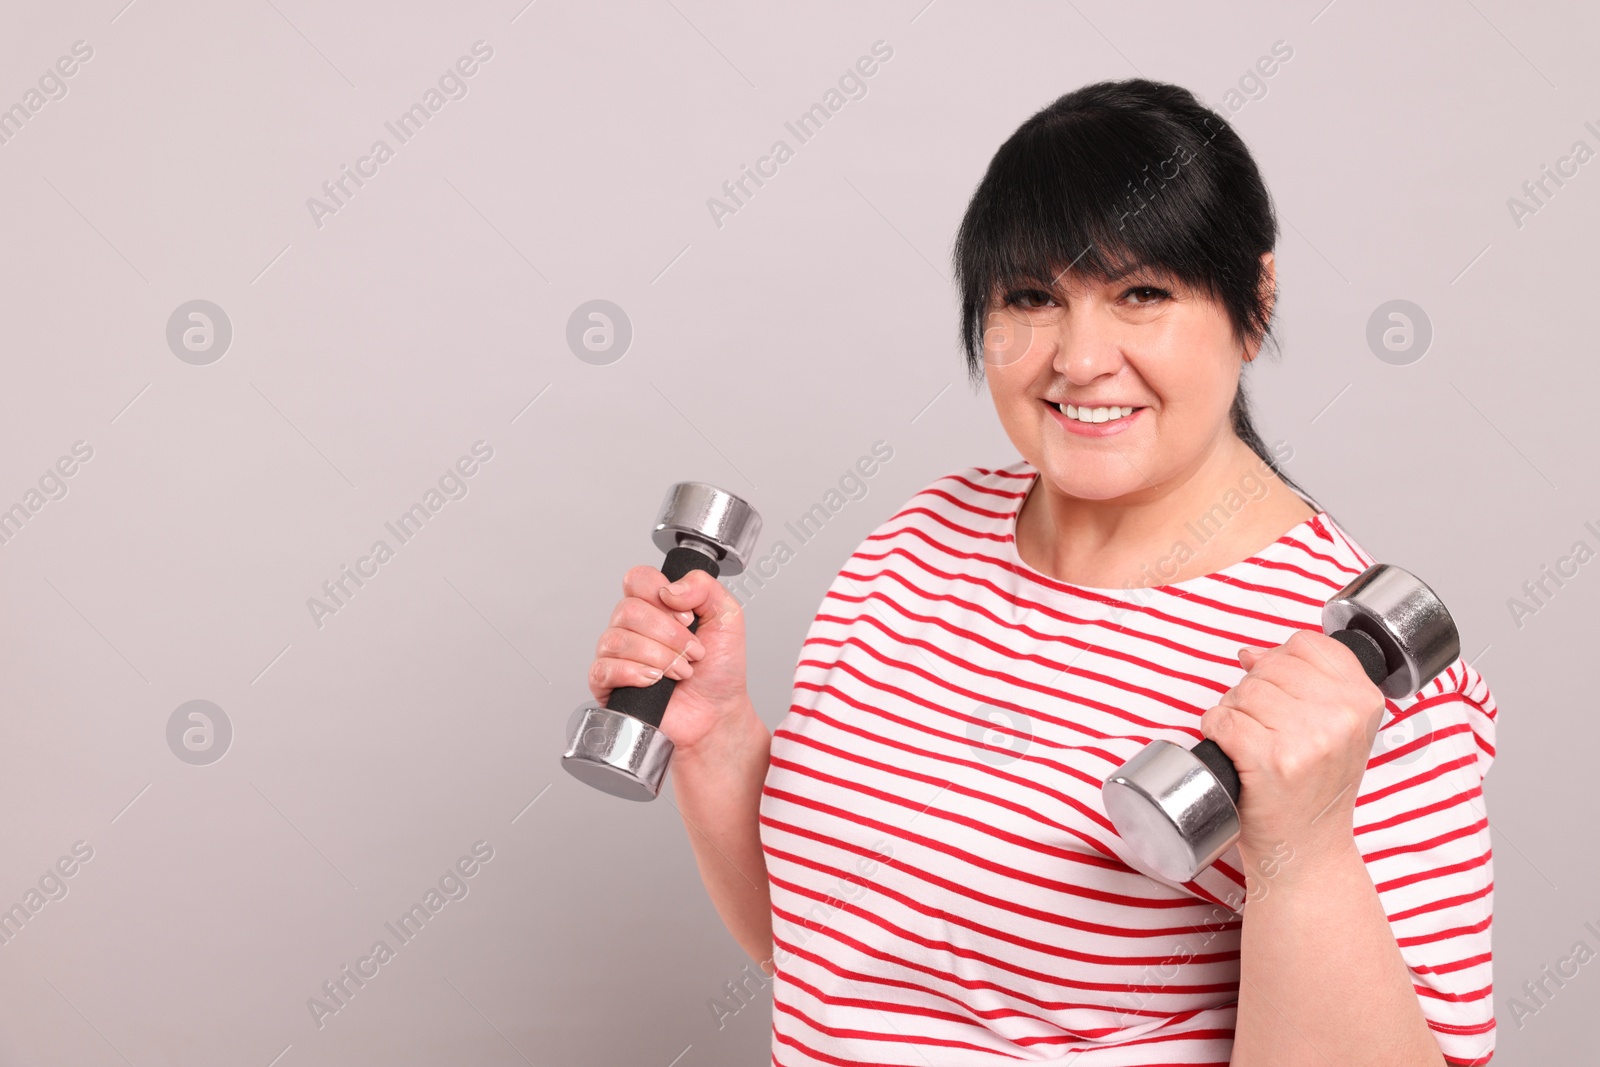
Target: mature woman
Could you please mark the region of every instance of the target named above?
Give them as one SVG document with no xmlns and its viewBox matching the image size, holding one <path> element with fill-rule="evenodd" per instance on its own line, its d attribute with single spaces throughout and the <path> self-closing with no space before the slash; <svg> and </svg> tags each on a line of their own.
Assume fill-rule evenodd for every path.
<svg viewBox="0 0 1600 1067">
<path fill-rule="evenodd" d="M 1482 677 L 1461 659 L 1413 698 L 1385 701 L 1347 649 L 1320 632 L 1320 605 L 1375 560 L 1285 476 L 1252 425 L 1240 376 L 1268 338 L 1273 308 L 1275 217 L 1254 161 L 1229 124 L 1178 86 L 1132 80 L 1082 87 L 1029 118 L 1000 148 L 970 203 L 956 243 L 966 356 L 1021 458 L 1002 467 L 970 467 L 934 480 L 862 542 L 830 586 L 801 649 L 790 710 L 770 733 L 748 701 L 739 604 L 702 571 L 670 587 L 654 567 L 633 568 L 589 676 L 595 697 L 668 674 L 679 680 L 661 727 L 675 741 L 674 786 L 706 886 L 729 930 L 773 978 L 776 1065 L 1211 1064 L 1245 1067 L 1483 1064 L 1492 1056 L 1490 842 L 1480 783 L 1493 757 L 1495 703 Z M 1188 884 L 1167 883 L 1134 869 L 1101 804 L 1101 781 L 1153 738 L 1189 744 L 1210 736 L 1235 761 L 1242 783 L 1240 843 Z"/>
</svg>

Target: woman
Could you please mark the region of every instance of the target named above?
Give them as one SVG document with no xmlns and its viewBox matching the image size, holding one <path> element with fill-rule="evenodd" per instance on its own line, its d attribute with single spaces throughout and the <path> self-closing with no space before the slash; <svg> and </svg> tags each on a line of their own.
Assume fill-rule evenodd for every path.
<svg viewBox="0 0 1600 1067">
<path fill-rule="evenodd" d="M 774 979 L 773 1062 L 788 1067 L 828 1064 L 1367 1065 L 1487 1064 L 1495 1036 L 1490 990 L 1491 853 L 1480 782 L 1493 757 L 1495 703 L 1482 677 L 1461 659 L 1414 698 L 1386 702 L 1346 649 L 1320 632 L 1321 603 L 1374 561 L 1325 511 L 1297 491 L 1252 426 L 1240 375 L 1268 336 L 1274 302 L 1276 219 L 1254 162 L 1232 128 L 1183 89 L 1140 79 L 1082 87 L 1031 117 L 1000 148 L 970 203 L 956 243 L 966 357 L 1022 459 L 998 468 L 970 467 L 933 481 L 861 543 L 829 588 L 800 653 L 791 708 L 771 734 L 747 699 L 740 608 L 722 585 L 697 571 L 671 587 L 654 567 L 633 568 L 589 676 L 595 697 L 668 674 L 680 680 L 661 726 L 677 745 L 672 780 L 706 886 L 729 930 Z M 1187 885 L 1168 884 L 1134 870 L 1099 801 L 1103 779 L 1154 737 L 1189 744 L 1212 737 L 1236 763 L 1242 783 L 1240 844 Z"/>
</svg>

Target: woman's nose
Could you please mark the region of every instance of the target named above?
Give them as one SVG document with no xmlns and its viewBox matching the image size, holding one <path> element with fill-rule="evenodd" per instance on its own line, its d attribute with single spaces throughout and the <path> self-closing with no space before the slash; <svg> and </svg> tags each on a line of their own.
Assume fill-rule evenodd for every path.
<svg viewBox="0 0 1600 1067">
<path fill-rule="evenodd" d="M 1106 322 L 1090 309 L 1080 313 L 1068 312 L 1054 327 L 1055 352 L 1051 363 L 1055 370 L 1075 384 L 1085 384 L 1099 377 L 1117 372 L 1123 362 L 1118 335 L 1114 325 Z"/>
</svg>

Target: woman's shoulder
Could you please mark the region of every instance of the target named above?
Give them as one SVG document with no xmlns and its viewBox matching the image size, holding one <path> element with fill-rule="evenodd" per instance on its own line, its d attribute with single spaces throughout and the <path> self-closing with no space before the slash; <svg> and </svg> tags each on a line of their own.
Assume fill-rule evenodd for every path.
<svg viewBox="0 0 1600 1067">
<path fill-rule="evenodd" d="M 866 543 L 881 541 L 903 530 L 914 529 L 960 536 L 963 541 L 991 542 L 1008 536 L 1009 524 L 1019 509 L 1035 474 L 1033 467 L 1023 459 L 1001 466 L 966 466 L 950 470 L 924 483 L 894 511 L 883 519 L 866 539 Z"/>
<path fill-rule="evenodd" d="M 897 514 L 903 514 L 912 508 L 936 506 L 941 500 L 955 506 L 1013 513 L 1027 493 L 1036 474 L 1035 468 L 1025 459 L 1017 459 L 1002 466 L 966 466 L 952 470 L 933 479 L 915 492 Z"/>
<path fill-rule="evenodd" d="M 1418 693 L 1394 702 L 1397 707 L 1408 707 L 1417 702 L 1426 703 L 1442 699 L 1459 699 L 1473 706 L 1479 714 L 1475 719 L 1473 729 L 1478 734 L 1483 753 L 1480 770 L 1485 770 L 1493 757 L 1493 730 L 1496 713 L 1495 700 L 1484 677 L 1465 657 L 1467 649 L 1461 648 L 1453 661 Z M 1415 570 L 1408 560 L 1380 560 L 1365 550 L 1346 528 L 1320 507 L 1317 516 L 1307 522 L 1316 539 L 1306 547 L 1327 566 L 1327 579 L 1338 580 L 1341 588 L 1374 564 L 1382 562 L 1401 567 L 1427 583 L 1429 577 Z"/>
<path fill-rule="evenodd" d="M 1024 460 L 1017 460 L 1002 466 L 966 466 L 950 470 L 921 484 L 903 503 L 876 522 L 850 555 L 844 570 L 863 564 L 882 571 L 912 566 L 912 556 L 923 565 L 936 558 L 947 565 L 971 565 L 996 554 L 1012 535 L 1010 525 L 1029 488 L 1035 471 Z"/>
<path fill-rule="evenodd" d="M 1313 512 L 1309 517 L 1287 530 L 1278 542 L 1291 548 L 1307 569 L 1314 571 L 1325 581 L 1335 581 L 1340 588 L 1376 562 L 1360 543 L 1337 519 L 1315 502 L 1307 500 L 1307 504 Z"/>
</svg>

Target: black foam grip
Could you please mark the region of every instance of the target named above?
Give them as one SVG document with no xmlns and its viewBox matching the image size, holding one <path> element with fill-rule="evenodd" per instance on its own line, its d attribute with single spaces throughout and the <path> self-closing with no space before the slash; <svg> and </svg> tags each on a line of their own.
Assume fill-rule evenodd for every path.
<svg viewBox="0 0 1600 1067">
<path fill-rule="evenodd" d="M 609 709 L 619 711 L 658 728 L 677 681 L 664 675 L 648 687 L 620 687 L 611 692 L 606 704 Z M 718 564 L 700 551 L 680 546 L 668 551 L 661 569 L 670 584 L 677 581 L 692 570 L 704 570 L 716 578 L 720 572 Z M 692 634 L 698 628 L 698 616 L 687 626 Z"/>
<path fill-rule="evenodd" d="M 1367 677 L 1376 685 L 1380 685 L 1389 673 L 1382 647 L 1372 636 L 1362 631 L 1353 629 L 1342 629 L 1328 635 L 1348 648 L 1359 661 Z"/>
<path fill-rule="evenodd" d="M 1191 753 L 1203 763 L 1221 783 L 1233 801 L 1237 803 L 1240 797 L 1240 782 L 1233 762 L 1213 740 L 1205 739 L 1191 749 Z"/>
</svg>

